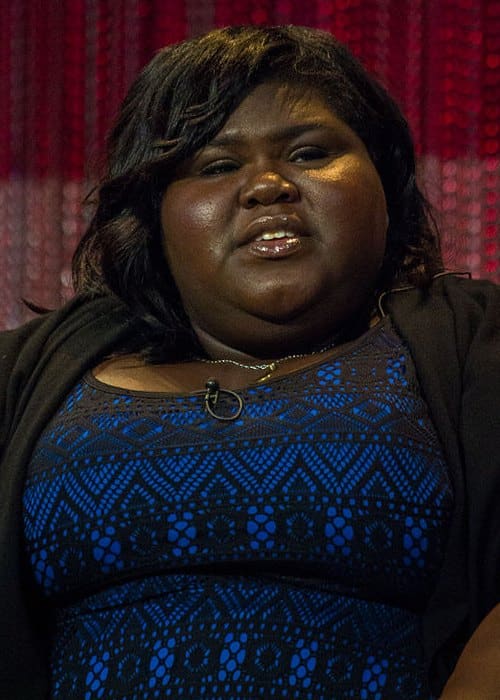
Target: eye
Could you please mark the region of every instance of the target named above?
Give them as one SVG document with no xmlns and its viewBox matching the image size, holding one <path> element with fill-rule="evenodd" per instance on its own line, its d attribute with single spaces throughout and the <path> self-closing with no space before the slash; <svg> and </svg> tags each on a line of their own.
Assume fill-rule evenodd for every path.
<svg viewBox="0 0 500 700">
<path fill-rule="evenodd" d="M 238 169 L 239 165 L 235 161 L 229 160 L 218 160 L 208 164 L 201 168 L 200 173 L 203 176 L 213 176 L 220 175 L 232 172 L 237 169 Z"/>
<path fill-rule="evenodd" d="M 311 161 L 318 160 L 328 157 L 328 151 L 324 148 L 316 146 L 305 146 L 295 149 L 290 155 L 290 160 L 293 162 L 297 162 L 299 163 Z"/>
</svg>

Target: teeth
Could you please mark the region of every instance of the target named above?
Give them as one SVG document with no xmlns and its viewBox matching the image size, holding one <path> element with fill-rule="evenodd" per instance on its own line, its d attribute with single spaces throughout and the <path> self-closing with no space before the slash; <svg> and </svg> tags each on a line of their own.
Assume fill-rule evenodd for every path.
<svg viewBox="0 0 500 700">
<path fill-rule="evenodd" d="M 270 240 L 288 238 L 292 238 L 296 237 L 296 234 L 290 232 L 282 231 L 278 231 L 274 232 L 267 232 L 257 237 L 256 240 L 259 241 L 263 240 L 266 241 Z"/>
</svg>

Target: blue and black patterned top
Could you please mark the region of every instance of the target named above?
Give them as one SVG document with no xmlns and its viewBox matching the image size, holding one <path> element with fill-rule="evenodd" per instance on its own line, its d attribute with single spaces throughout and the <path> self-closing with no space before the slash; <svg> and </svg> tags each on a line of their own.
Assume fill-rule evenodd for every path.
<svg viewBox="0 0 500 700">
<path fill-rule="evenodd" d="M 201 396 L 138 392 L 103 385 L 89 375 L 75 387 L 43 433 L 34 452 L 24 492 L 24 533 L 32 570 L 44 599 L 54 612 L 51 671 L 51 697 L 55 699 L 240 698 L 360 699 L 429 698 L 419 637 L 419 614 L 425 608 L 441 564 L 453 498 L 441 449 L 419 390 L 410 356 L 387 319 L 354 342 L 305 369 L 240 391 L 245 407 L 239 419 L 223 423 L 205 414 Z"/>
</svg>

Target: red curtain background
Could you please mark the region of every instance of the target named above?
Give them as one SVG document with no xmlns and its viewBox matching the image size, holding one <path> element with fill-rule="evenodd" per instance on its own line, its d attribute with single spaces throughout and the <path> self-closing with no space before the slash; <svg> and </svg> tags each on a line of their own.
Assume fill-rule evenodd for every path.
<svg viewBox="0 0 500 700">
<path fill-rule="evenodd" d="M 70 257 L 90 215 L 82 203 L 95 178 L 95 168 L 108 127 L 132 78 L 160 46 L 221 26 L 246 23 L 255 24 L 295 23 L 321 28 L 335 34 L 372 70 L 398 99 L 411 124 L 416 142 L 422 183 L 430 200 L 438 208 L 446 262 L 450 267 L 469 270 L 474 275 L 500 280 L 500 0 L 225 0 L 0 0 L 0 327 L 10 328 L 29 317 L 21 302 L 22 297 L 52 308 L 71 296 Z"/>
</svg>

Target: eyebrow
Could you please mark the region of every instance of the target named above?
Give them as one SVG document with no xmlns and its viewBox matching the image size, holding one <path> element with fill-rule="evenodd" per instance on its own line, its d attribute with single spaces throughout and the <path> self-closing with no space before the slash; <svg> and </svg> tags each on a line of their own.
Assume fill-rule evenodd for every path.
<svg viewBox="0 0 500 700">
<path fill-rule="evenodd" d="M 295 138 L 309 131 L 325 129 L 332 129 L 332 127 L 323 123 L 315 121 L 311 121 L 279 128 L 265 135 L 276 141 L 283 141 Z M 247 140 L 236 132 L 234 133 L 230 132 L 229 133 L 215 137 L 206 144 L 205 148 L 225 146 L 232 146 L 243 143 Z"/>
</svg>

